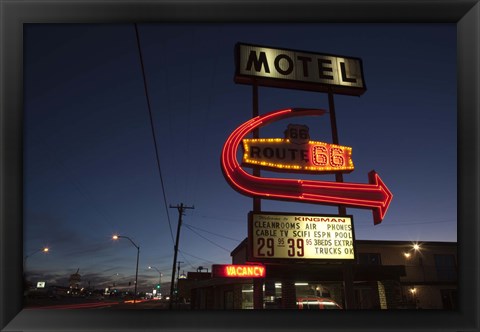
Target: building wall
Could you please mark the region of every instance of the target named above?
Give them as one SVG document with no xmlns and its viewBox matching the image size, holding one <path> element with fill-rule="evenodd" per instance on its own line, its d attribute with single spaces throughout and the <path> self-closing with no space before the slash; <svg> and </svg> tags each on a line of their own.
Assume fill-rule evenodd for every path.
<svg viewBox="0 0 480 332">
<path fill-rule="evenodd" d="M 358 273 L 354 277 L 354 309 L 390 309 L 411 308 L 434 309 L 456 309 L 457 283 L 456 265 L 457 243 L 427 242 L 421 243 L 418 251 L 413 250 L 412 243 L 404 241 L 356 241 L 357 261 L 353 264 Z M 305 274 L 293 274 L 289 264 L 280 267 L 276 266 L 276 278 L 272 274 L 268 282 L 275 284 L 281 282 L 281 294 L 275 294 L 275 289 L 266 288 L 266 292 L 258 291 L 253 293 L 268 298 L 272 305 L 264 308 L 275 308 L 275 304 L 293 309 L 297 290 L 301 292 L 300 288 L 293 285 L 297 282 L 308 282 L 307 287 L 328 288 L 330 297 L 340 304 L 345 306 L 345 291 L 341 272 L 333 275 L 331 268 L 338 269 L 335 264 L 328 264 L 303 266 Z M 261 298 L 252 297 L 253 281 L 218 280 L 210 279 L 207 284 L 192 286 L 192 308 L 201 309 L 222 309 L 263 308 Z M 237 264 L 245 264 L 247 251 L 246 240 L 232 252 L 232 263 Z M 249 306 L 245 306 L 245 291 L 249 292 Z M 288 270 L 290 277 L 282 278 Z M 267 264 L 267 278 L 269 275 L 269 268 Z M 272 301 L 272 294 L 277 298 Z M 409 258 L 404 253 L 410 253 Z"/>
<path fill-rule="evenodd" d="M 378 253 L 381 257 L 381 265 L 404 265 L 406 274 L 400 278 L 401 285 L 399 287 L 392 285 L 386 288 L 392 292 L 387 298 L 391 298 L 389 307 L 396 307 L 410 305 L 417 308 L 430 309 L 449 309 L 448 299 L 442 299 L 446 296 L 453 296 L 445 293 L 454 293 L 452 301 L 455 301 L 455 292 L 457 288 L 457 275 L 456 270 L 457 248 L 456 243 L 446 243 L 428 242 L 420 243 L 420 250 L 413 250 L 413 243 L 403 242 L 393 242 L 389 244 L 385 242 L 377 242 L 373 241 L 365 243 L 358 241 L 356 249 L 357 256 L 363 253 Z M 444 256 L 451 256 L 455 265 L 453 270 L 447 266 L 442 267 L 440 264 L 445 263 Z M 397 301 L 399 288 L 401 295 L 401 301 Z M 446 261 L 450 261 L 448 257 Z M 442 297 L 442 290 L 444 294 Z"/>
<path fill-rule="evenodd" d="M 232 252 L 232 264 L 245 264 L 247 261 L 247 241 L 244 241 L 241 243 L 245 245 L 241 246 L 237 247 L 237 248 L 233 254 Z"/>
<path fill-rule="evenodd" d="M 456 244 L 450 245 L 438 245 L 425 243 L 420 247 L 419 251 L 412 250 L 412 245 L 406 243 L 404 244 L 381 245 L 375 244 L 362 244 L 361 242 L 356 246 L 357 255 L 361 253 L 381 253 L 381 265 L 405 265 L 407 275 L 401 278 L 402 282 L 415 281 L 438 281 L 437 271 L 435 261 L 435 255 L 453 255 L 456 261 L 457 253 Z M 408 253 L 411 255 L 407 258 L 404 253 Z"/>
</svg>

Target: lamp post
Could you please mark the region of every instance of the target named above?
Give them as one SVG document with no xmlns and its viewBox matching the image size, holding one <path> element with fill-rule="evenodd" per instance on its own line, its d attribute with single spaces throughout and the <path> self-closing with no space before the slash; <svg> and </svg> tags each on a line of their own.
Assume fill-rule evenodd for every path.
<svg viewBox="0 0 480 332">
<path fill-rule="evenodd" d="M 161 285 L 161 277 L 163 276 L 162 273 L 158 270 L 159 269 L 153 266 L 148 266 L 148 269 L 155 269 L 159 274 L 159 285 Z"/>
<path fill-rule="evenodd" d="M 119 273 L 114 273 L 116 274 L 111 275 L 115 277 L 113 280 L 112 286 L 115 288 L 116 287 L 116 283 L 118 282 Z"/>
<path fill-rule="evenodd" d="M 49 248 L 47 247 L 43 247 L 27 255 L 25 255 L 23 262 L 23 278 L 24 286 L 23 284 L 24 290 L 24 294 L 26 294 L 27 290 L 29 287 L 26 278 L 26 263 L 28 258 L 37 253 L 40 252 L 48 253 L 49 252 Z"/>
<path fill-rule="evenodd" d="M 35 254 L 39 252 L 43 252 L 45 253 L 49 252 L 49 248 L 47 247 L 43 247 L 45 248 L 41 248 L 29 254 L 24 257 L 23 267 L 24 273 L 25 275 L 26 263 L 27 259 Z"/>
<path fill-rule="evenodd" d="M 135 292 L 134 297 L 134 303 L 136 303 L 137 293 L 138 275 L 138 271 L 139 255 L 140 247 L 135 244 L 129 237 L 125 236 L 118 235 L 114 235 L 113 238 L 114 240 L 118 240 L 119 238 L 123 238 L 127 239 L 136 247 L 137 251 L 136 271 L 135 279 L 135 283 L 134 292 Z"/>
</svg>

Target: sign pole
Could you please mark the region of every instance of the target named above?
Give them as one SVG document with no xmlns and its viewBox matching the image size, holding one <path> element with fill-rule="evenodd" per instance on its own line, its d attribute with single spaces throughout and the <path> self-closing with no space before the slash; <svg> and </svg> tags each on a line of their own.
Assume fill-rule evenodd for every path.
<svg viewBox="0 0 480 332">
<path fill-rule="evenodd" d="M 353 276 L 352 265 L 349 263 L 343 263 L 343 273 L 345 296 L 345 301 L 346 309 L 354 309 L 354 297 L 353 280 Z M 339 145 L 338 131 L 337 129 L 335 109 L 333 91 L 332 93 L 331 88 L 328 93 L 329 108 L 332 133 L 332 137 L 333 143 Z M 339 216 L 346 216 L 346 207 L 341 205 L 338 206 Z M 335 175 L 336 182 L 343 182 L 343 174 L 338 171 Z"/>
<path fill-rule="evenodd" d="M 258 86 L 256 82 L 252 85 L 252 118 L 259 116 L 258 97 Z M 253 211 L 256 212 L 260 212 L 261 210 L 261 199 L 257 197 L 253 197 Z M 253 175 L 256 176 L 260 177 L 260 168 L 258 167 L 253 167 Z M 253 132 L 253 138 L 259 138 L 259 128 L 255 128 Z"/>
<path fill-rule="evenodd" d="M 333 92 L 330 90 L 328 93 L 329 108 L 332 133 L 332 138 L 333 144 L 339 145 L 338 131 L 337 129 L 336 118 Z M 336 182 L 343 182 L 343 174 L 339 172 L 336 172 L 335 175 Z M 339 214 L 342 216 L 346 215 L 346 210 L 345 206 L 339 205 Z"/>
<path fill-rule="evenodd" d="M 254 303 L 254 309 L 263 309 L 263 279 L 253 279 Z M 258 95 L 258 86 L 255 81 L 252 86 L 252 118 L 259 116 Z M 253 197 L 253 212 L 261 212 L 261 199 L 258 197 Z M 260 177 L 260 167 L 253 167 L 252 175 Z M 253 132 L 253 138 L 259 138 L 259 128 L 256 128 Z"/>
</svg>

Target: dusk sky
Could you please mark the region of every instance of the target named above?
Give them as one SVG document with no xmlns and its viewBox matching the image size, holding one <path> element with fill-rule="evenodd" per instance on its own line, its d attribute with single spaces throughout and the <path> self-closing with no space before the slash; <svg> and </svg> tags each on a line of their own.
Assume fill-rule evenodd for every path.
<svg viewBox="0 0 480 332">
<path fill-rule="evenodd" d="M 231 188 L 222 174 L 220 157 L 223 145 L 232 131 L 252 117 L 252 86 L 234 83 L 234 47 L 237 42 L 362 58 L 367 91 L 360 97 L 335 95 L 339 144 L 351 147 L 355 171 L 344 175 L 344 182 L 368 183 L 368 172 L 375 170 L 393 194 L 393 200 L 382 223 L 374 226 L 371 210 L 347 208 L 347 213 L 353 216 L 356 240 L 457 241 L 457 161 L 456 24 L 139 24 L 138 28 L 164 186 L 162 190 L 134 26 L 130 24 L 79 25 L 75 24 L 31 24 L 25 26 L 24 53 L 24 249 L 26 256 L 44 246 L 51 248 L 49 254 L 37 253 L 27 259 L 27 274 L 31 280 L 68 286 L 68 276 L 80 269 L 84 284 L 102 287 L 112 283 L 127 284 L 135 278 L 136 248 L 127 240 L 112 241 L 113 234 L 128 236 L 140 247 L 139 290 L 149 290 L 158 280 L 158 272 L 147 268 L 153 265 L 163 273 L 162 282 L 170 282 L 178 211 L 168 206 L 182 203 L 195 208 L 186 210 L 180 237 L 180 272 L 195 271 L 200 265 L 210 270 L 212 264 L 231 263 L 230 253 L 247 235 L 247 213 L 252 210 L 252 200 Z M 327 93 L 259 87 L 259 114 L 290 107 L 328 108 Z M 260 137 L 281 137 L 289 122 L 309 125 L 312 140 L 332 143 L 329 114 L 318 117 L 302 117 L 279 121 L 260 130 Z M 325 214 L 338 214 L 336 206 L 262 200 L 262 211 Z M 334 175 L 287 174 L 262 171 L 265 176 L 335 181 Z"/>
</svg>

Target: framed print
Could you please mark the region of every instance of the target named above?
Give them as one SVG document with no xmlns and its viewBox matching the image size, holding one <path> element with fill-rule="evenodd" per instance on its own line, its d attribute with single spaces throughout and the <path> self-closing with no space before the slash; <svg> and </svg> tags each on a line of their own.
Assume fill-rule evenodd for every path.
<svg viewBox="0 0 480 332">
<path fill-rule="evenodd" d="M 254 3 L 219 1 L 28 2 L 1 1 L 1 207 L 1 331 L 60 330 L 271 330 L 437 330 L 478 330 L 478 145 L 480 8 L 477 1 L 391 2 L 262 1 Z"/>
</svg>

